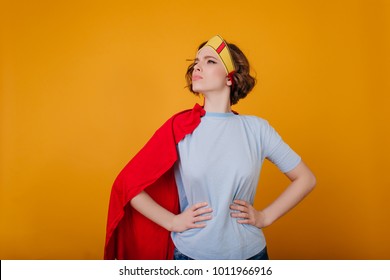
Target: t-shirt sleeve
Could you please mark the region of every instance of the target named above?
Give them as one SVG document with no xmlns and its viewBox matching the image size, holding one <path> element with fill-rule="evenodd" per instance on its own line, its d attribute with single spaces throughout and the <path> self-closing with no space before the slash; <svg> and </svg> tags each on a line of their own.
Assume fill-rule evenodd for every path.
<svg viewBox="0 0 390 280">
<path fill-rule="evenodd" d="M 285 143 L 281 137 L 271 125 L 266 121 L 262 119 L 261 131 L 261 135 L 262 147 L 263 153 L 262 154 L 263 158 L 266 158 L 276 165 L 280 170 L 284 173 L 288 172 L 294 169 L 301 161 L 301 157 Z"/>
</svg>

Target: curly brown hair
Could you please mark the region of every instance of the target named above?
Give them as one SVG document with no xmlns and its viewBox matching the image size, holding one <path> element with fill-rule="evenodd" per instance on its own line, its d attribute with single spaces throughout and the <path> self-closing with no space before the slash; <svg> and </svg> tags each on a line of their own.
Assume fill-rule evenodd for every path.
<svg viewBox="0 0 390 280">
<path fill-rule="evenodd" d="M 229 48 L 235 68 L 235 71 L 233 75 L 234 83 L 233 81 L 234 86 L 231 87 L 230 98 L 231 105 L 237 104 L 239 100 L 245 98 L 250 91 L 252 90 L 256 83 L 256 78 L 250 75 L 250 68 L 249 61 L 241 50 L 234 44 L 228 43 L 226 42 Z M 193 91 L 192 86 L 192 73 L 194 69 L 195 63 L 192 63 L 188 68 L 185 77 L 189 90 L 195 94 L 195 95 L 199 95 L 199 93 Z M 207 42 L 203 42 L 198 48 L 199 51 Z"/>
</svg>

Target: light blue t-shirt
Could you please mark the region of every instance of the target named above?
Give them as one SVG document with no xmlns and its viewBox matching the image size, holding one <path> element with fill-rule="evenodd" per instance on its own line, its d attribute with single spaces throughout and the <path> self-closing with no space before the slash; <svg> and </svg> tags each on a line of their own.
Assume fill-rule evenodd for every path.
<svg viewBox="0 0 390 280">
<path fill-rule="evenodd" d="M 177 146 L 179 158 L 175 166 L 175 179 L 178 187 L 181 211 L 198 202 L 207 202 L 213 210 L 211 220 L 205 222 L 207 227 L 196 229 L 190 229 L 180 233 L 172 233 L 172 238 L 175 245 L 180 252 L 194 259 L 247 259 L 259 253 L 266 245 L 263 231 L 254 226 L 237 223 L 237 219 L 230 216 L 231 211 L 229 207 L 235 199 L 245 200 L 253 204 L 261 168 L 263 162 L 266 157 L 275 164 L 283 172 L 291 171 L 298 165 L 301 159 L 281 138 L 273 128 L 263 119 L 253 116 L 236 115 L 232 113 L 213 113 L 207 112 L 196 129 L 182 140 Z"/>
</svg>

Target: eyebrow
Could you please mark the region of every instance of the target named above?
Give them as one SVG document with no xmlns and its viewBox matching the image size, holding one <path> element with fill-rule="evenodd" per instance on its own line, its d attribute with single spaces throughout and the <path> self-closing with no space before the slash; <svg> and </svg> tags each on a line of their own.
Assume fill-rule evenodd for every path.
<svg viewBox="0 0 390 280">
<path fill-rule="evenodd" d="M 208 55 L 209 56 L 205 56 L 204 59 L 208 59 L 212 58 L 213 59 L 218 60 L 216 57 Z M 194 61 L 199 61 L 199 58 L 195 58 Z"/>
</svg>

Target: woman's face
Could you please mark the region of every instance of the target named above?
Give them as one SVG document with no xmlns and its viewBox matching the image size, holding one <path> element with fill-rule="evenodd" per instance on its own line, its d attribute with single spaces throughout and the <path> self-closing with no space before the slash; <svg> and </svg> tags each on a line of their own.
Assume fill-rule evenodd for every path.
<svg viewBox="0 0 390 280">
<path fill-rule="evenodd" d="M 226 90 L 231 84 L 227 77 L 226 71 L 222 62 L 219 57 L 210 47 L 206 46 L 201 49 L 197 54 L 195 61 L 194 69 L 192 75 L 192 90 L 195 92 L 206 94 L 210 92 Z"/>
</svg>

